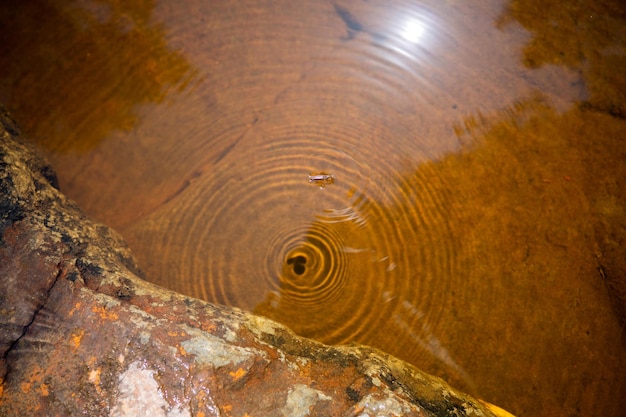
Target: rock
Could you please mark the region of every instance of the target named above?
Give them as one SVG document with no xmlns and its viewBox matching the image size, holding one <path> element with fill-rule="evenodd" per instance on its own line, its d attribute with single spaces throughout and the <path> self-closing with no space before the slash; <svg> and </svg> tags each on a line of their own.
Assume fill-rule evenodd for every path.
<svg viewBox="0 0 626 417">
<path fill-rule="evenodd" d="M 363 346 L 328 346 L 299 337 L 285 327 L 262 317 L 186 297 L 145 282 L 127 246 L 114 231 L 87 218 L 78 207 L 60 193 L 54 173 L 19 136 L 19 130 L 3 110 L 0 115 L 0 416 L 75 415 L 104 416 L 462 416 L 491 416 L 501 412 L 448 386 L 445 382 L 379 351 Z"/>
</svg>

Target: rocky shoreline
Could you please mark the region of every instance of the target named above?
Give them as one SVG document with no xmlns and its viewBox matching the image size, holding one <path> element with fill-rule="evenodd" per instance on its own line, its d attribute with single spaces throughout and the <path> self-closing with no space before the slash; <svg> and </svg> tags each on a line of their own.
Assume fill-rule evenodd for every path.
<svg viewBox="0 0 626 417">
<path fill-rule="evenodd" d="M 0 415 L 185 416 L 495 416 L 504 412 L 451 388 L 444 382 L 380 351 L 364 346 L 329 346 L 297 336 L 281 324 L 246 312 L 193 299 L 145 282 L 128 247 L 115 231 L 94 222 L 60 192 L 54 172 L 19 135 L 19 130 L 4 110 L 0 113 Z"/>
</svg>

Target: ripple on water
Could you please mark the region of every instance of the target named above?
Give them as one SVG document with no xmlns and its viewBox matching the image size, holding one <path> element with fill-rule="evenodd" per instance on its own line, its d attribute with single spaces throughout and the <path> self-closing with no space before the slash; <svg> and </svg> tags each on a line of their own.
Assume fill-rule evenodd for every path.
<svg viewBox="0 0 626 417">
<path fill-rule="evenodd" d="M 169 258 L 180 257 L 180 274 L 186 281 L 184 291 L 212 301 L 254 310 L 286 323 L 299 333 L 328 342 L 343 342 L 380 331 L 381 319 L 399 308 L 399 299 L 413 304 L 425 314 L 408 318 L 431 321 L 436 327 L 438 310 L 436 299 L 430 300 L 419 295 L 445 290 L 447 278 L 454 274 L 454 242 L 447 239 L 447 205 L 439 200 L 444 197 L 429 174 L 407 173 L 386 154 L 362 145 L 359 128 L 343 124 L 328 125 L 323 130 L 302 124 L 261 131 L 267 136 L 250 134 L 251 140 L 238 145 L 241 149 L 223 157 L 220 168 L 204 172 L 175 202 L 176 215 L 169 218 Z M 322 188 L 308 182 L 308 174 L 323 171 L 333 175 L 336 181 Z M 398 296 L 398 302 L 388 302 Z"/>
<path fill-rule="evenodd" d="M 393 324 L 383 322 L 385 317 L 399 316 L 397 330 L 421 320 L 436 332 L 446 325 L 439 319 L 450 277 L 456 273 L 458 242 L 450 238 L 448 217 L 455 215 L 433 172 L 415 166 L 459 146 L 449 125 L 428 123 L 429 118 L 446 115 L 452 99 L 437 84 L 448 79 L 449 66 L 436 49 L 453 44 L 452 35 L 429 7 L 400 2 L 394 5 L 326 5 L 311 3 L 274 8 L 234 6 L 228 2 L 189 14 L 176 9 L 161 12 L 168 15 L 169 41 L 183 49 L 203 72 L 187 102 L 189 111 L 201 111 L 191 127 L 183 127 L 194 140 L 172 151 L 185 156 L 171 159 L 182 166 L 189 161 L 199 166 L 189 176 L 186 187 L 139 228 L 153 222 L 168 232 L 157 244 L 166 255 L 153 261 L 153 270 L 168 271 L 174 258 L 181 280 L 172 284 L 176 289 L 215 302 L 251 309 L 286 323 L 300 334 L 333 343 L 371 338 Z M 336 181 L 321 189 L 308 182 L 309 173 L 331 173 Z M 249 22 L 249 30 L 241 31 L 241 21 Z M 281 22 L 281 31 L 271 22 Z"/>
</svg>

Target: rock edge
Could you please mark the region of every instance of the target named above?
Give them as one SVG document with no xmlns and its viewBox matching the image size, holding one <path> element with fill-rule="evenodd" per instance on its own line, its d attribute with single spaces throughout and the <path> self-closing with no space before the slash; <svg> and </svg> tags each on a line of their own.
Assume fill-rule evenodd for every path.
<svg viewBox="0 0 626 417">
<path fill-rule="evenodd" d="M 146 282 L 123 239 L 112 230 L 87 218 L 80 208 L 61 193 L 53 170 L 19 136 L 19 130 L 4 110 L 0 111 L 0 415 L 175 416 L 496 416 L 497 409 L 457 391 L 442 381 L 382 352 L 363 346 L 329 346 L 297 336 L 281 324 L 246 312 L 189 298 Z"/>
</svg>

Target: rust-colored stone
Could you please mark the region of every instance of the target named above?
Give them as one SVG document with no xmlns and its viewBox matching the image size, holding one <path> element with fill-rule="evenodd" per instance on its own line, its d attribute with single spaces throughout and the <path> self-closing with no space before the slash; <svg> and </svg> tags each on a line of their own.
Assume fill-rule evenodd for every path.
<svg viewBox="0 0 626 417">
<path fill-rule="evenodd" d="M 0 234 L 0 416 L 49 415 L 126 416 L 137 415 L 168 416 L 407 416 L 494 415 L 485 405 L 409 365 L 373 349 L 361 346 L 328 346 L 298 337 L 280 324 L 239 310 L 213 305 L 165 290 L 140 279 L 138 269 L 127 247 L 115 232 L 86 218 L 77 206 L 57 191 L 54 175 L 27 145 L 17 139 L 17 130 L 5 113 L 0 114 Z"/>
</svg>

